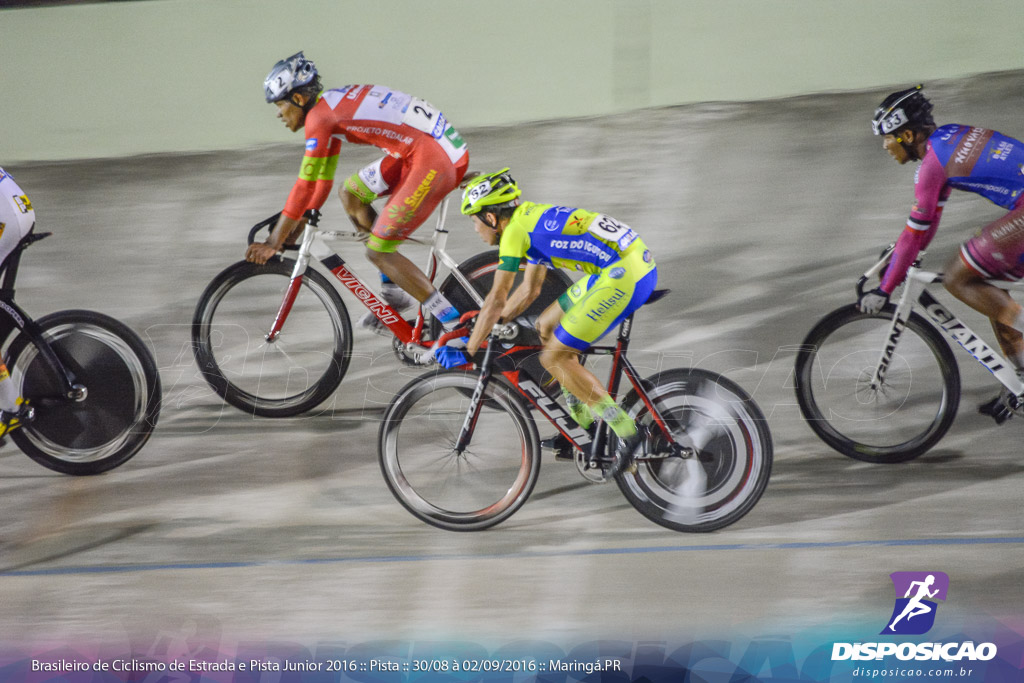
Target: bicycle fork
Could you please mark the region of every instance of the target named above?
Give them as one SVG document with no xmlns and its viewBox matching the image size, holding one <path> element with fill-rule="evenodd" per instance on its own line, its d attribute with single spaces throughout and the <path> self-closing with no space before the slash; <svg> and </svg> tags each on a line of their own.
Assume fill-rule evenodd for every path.
<svg viewBox="0 0 1024 683">
<path fill-rule="evenodd" d="M 316 232 L 315 227 L 317 222 L 311 217 L 305 227 L 300 248 L 297 255 L 296 262 L 280 306 L 270 330 L 265 338 L 268 343 L 272 343 L 276 341 L 293 306 L 301 287 L 304 274 L 308 266 L 312 245 Z"/>
<path fill-rule="evenodd" d="M 897 346 L 911 314 L 914 303 L 923 292 L 926 283 L 913 276 L 917 273 L 917 268 L 911 267 L 906 277 L 904 290 L 893 316 L 881 355 L 877 363 L 870 384 L 871 391 L 878 391 L 884 383 L 886 375 L 896 351 Z"/>
<path fill-rule="evenodd" d="M 493 343 L 487 343 L 484 360 L 480 366 L 480 374 L 455 446 L 456 454 L 461 455 L 468 447 L 481 411 L 483 395 L 490 381 L 492 375 L 491 364 L 493 353 Z"/>
</svg>

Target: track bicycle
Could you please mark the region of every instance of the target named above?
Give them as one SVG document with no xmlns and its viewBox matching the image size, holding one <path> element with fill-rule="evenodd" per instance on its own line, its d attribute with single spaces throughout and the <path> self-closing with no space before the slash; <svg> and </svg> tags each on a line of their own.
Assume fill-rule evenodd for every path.
<svg viewBox="0 0 1024 683">
<path fill-rule="evenodd" d="M 89 310 L 63 310 L 34 320 L 14 302 L 16 277 L 22 253 L 28 246 L 53 234 L 29 232 L 18 244 L 2 265 L 3 278 L 0 293 L 0 342 L 6 343 L 15 332 L 4 354 L 11 377 L 23 397 L 34 410 L 34 418 L 9 433 L 10 438 L 29 457 L 49 469 L 70 475 L 90 475 L 107 471 L 126 462 L 147 443 L 157 423 L 161 405 L 161 384 L 155 361 L 143 341 L 129 327 L 109 316 Z"/>
<path fill-rule="evenodd" d="M 618 394 L 623 375 L 632 387 L 621 403 L 630 416 L 650 430 L 643 452 L 628 463 L 616 463 L 617 438 L 601 420 L 593 431 L 582 429 L 521 361 L 540 350 L 536 332 L 512 323 L 494 326 L 477 370 L 434 370 L 410 382 L 391 400 L 378 434 L 378 456 L 383 475 L 394 496 L 412 514 L 427 524 L 453 531 L 480 531 L 505 521 L 526 502 L 538 479 L 542 453 L 532 410 L 551 423 L 576 449 L 575 461 L 580 474 L 596 484 L 614 478 L 626 499 L 649 520 L 676 531 L 705 532 L 728 526 L 746 515 L 761 496 L 769 479 L 772 462 L 772 442 L 767 423 L 756 403 L 737 384 L 715 373 L 695 368 L 665 370 L 643 380 L 626 356 L 633 319 L 631 314 L 621 323 L 615 346 L 591 346 L 584 355 L 611 355 L 612 364 L 607 387 L 613 398 Z M 668 290 L 657 290 L 648 303 L 660 297 Z"/>
<path fill-rule="evenodd" d="M 921 269 L 919 260 L 909 268 L 899 301 L 872 315 L 861 313 L 855 303 L 838 308 L 821 319 L 808 334 L 796 356 L 796 392 L 800 408 L 811 429 L 827 444 L 848 457 L 872 463 L 896 463 L 911 460 L 928 451 L 943 437 L 953 423 L 960 400 L 961 387 L 959 371 L 949 341 L 961 347 L 1017 397 L 1024 393 L 1024 387 L 1013 366 L 927 291 L 928 286 L 942 283 L 942 274 Z M 893 246 L 857 282 L 858 301 L 867 281 L 882 272 L 893 252 Z M 1024 284 L 1000 280 L 987 281 L 1004 289 L 1022 291 Z"/>
<path fill-rule="evenodd" d="M 298 252 L 294 260 L 278 255 L 263 266 L 240 260 L 217 275 L 205 289 L 197 305 L 192 322 L 193 350 L 201 373 L 215 392 L 231 405 L 251 414 L 266 417 L 289 417 L 309 411 L 334 393 L 348 369 L 352 348 L 352 327 L 345 304 L 327 277 L 311 266 L 317 261 L 393 333 L 392 348 L 396 357 L 406 365 L 424 366 L 433 364 L 431 349 L 442 333 L 439 322 L 419 309 L 413 321 L 406 320 L 358 278 L 324 240 L 365 242 L 365 235 L 352 231 L 323 231 L 318 228 L 320 211 L 307 211 L 305 228 L 297 245 L 290 247 Z M 448 233 L 445 223 L 448 198 L 441 205 L 429 248 L 426 275 L 434 283 L 441 264 L 450 272 L 437 288 L 460 311 L 478 310 L 491 285 L 498 262 L 497 249 L 477 254 L 459 264 L 445 249 Z M 553 302 L 573 283 L 560 271 L 551 271 L 546 279 L 543 290 L 526 314 L 537 314 Z M 280 213 L 255 224 L 247 236 L 250 245 L 260 230 L 273 228 Z M 525 264 L 515 281 L 520 283 Z M 539 369 L 539 360 L 529 362 Z"/>
</svg>

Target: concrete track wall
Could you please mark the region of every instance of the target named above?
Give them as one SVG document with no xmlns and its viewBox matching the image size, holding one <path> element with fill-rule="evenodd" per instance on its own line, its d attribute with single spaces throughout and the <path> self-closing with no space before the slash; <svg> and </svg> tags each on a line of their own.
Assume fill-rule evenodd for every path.
<svg viewBox="0 0 1024 683">
<path fill-rule="evenodd" d="M 1024 5 L 1016 0 L 996 0 L 967 4 L 954 0 L 905 0 L 897 5 L 879 0 L 594 0 L 584 1 L 519 0 L 499 8 L 458 0 L 417 3 L 389 0 L 368 4 L 345 0 L 152 0 L 0 11 L 0 123 L 0 158 L 3 162 L 108 157 L 157 152 L 233 149 L 290 139 L 261 98 L 260 83 L 274 61 L 302 48 L 321 67 L 329 87 L 355 82 L 379 82 L 431 99 L 461 128 L 571 117 L 599 116 L 642 108 L 708 101 L 746 101 L 825 91 L 855 90 L 1024 67 L 1024 53 L 1014 48 L 1002 27 L 1022 24 Z"/>
</svg>

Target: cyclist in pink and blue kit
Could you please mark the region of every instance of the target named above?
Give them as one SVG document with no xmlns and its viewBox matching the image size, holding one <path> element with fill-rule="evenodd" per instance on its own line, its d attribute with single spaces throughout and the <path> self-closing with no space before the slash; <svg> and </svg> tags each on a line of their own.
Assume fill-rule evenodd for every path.
<svg viewBox="0 0 1024 683">
<path fill-rule="evenodd" d="M 1024 379 L 1024 310 L 1005 290 L 984 281 L 988 279 L 1024 280 L 1024 143 L 992 130 L 957 124 L 936 127 L 931 113 L 932 107 L 918 86 L 889 95 L 876 110 L 872 123 L 875 134 L 883 136 L 883 146 L 898 163 L 921 161 L 915 177 L 915 202 L 904 230 L 898 240 L 880 287 L 864 294 L 858 304 L 863 313 L 875 314 L 887 303 L 892 292 L 901 284 L 919 252 L 927 247 L 936 232 L 944 205 L 954 188 L 974 192 L 1010 211 L 985 227 L 965 244 L 945 268 L 944 286 L 954 296 L 990 318 L 1000 347 Z M 1004 390 L 1000 396 L 979 408 L 1001 423 L 1022 406 L 1022 399 Z"/>
</svg>

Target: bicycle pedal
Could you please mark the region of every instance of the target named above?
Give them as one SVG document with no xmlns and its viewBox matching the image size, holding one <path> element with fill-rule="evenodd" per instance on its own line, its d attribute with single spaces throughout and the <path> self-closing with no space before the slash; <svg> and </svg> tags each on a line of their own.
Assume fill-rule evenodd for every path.
<svg viewBox="0 0 1024 683">
<path fill-rule="evenodd" d="M 977 411 L 981 414 L 988 415 L 995 421 L 997 425 L 1001 425 L 1017 414 L 1020 409 L 1020 400 L 1014 396 L 1005 396 L 1001 394 L 986 403 L 980 404 Z"/>
</svg>

